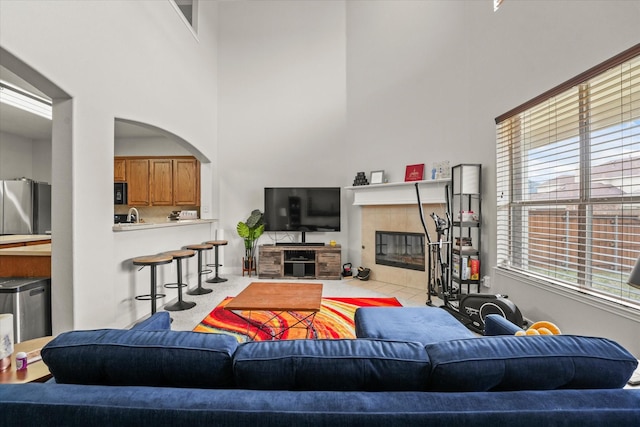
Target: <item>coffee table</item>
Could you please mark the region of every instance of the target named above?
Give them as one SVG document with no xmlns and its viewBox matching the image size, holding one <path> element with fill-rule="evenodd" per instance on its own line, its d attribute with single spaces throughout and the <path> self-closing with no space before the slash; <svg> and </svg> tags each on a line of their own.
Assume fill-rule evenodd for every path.
<svg viewBox="0 0 640 427">
<path fill-rule="evenodd" d="M 40 359 L 38 355 L 33 355 L 35 360 L 31 361 L 25 370 L 19 371 L 16 370 L 17 365 L 15 359 L 17 353 L 21 351 L 28 353 L 37 351 L 46 345 L 54 337 L 49 336 L 21 342 L 14 345 L 14 351 L 11 357 L 11 367 L 0 373 L 0 384 L 16 384 L 32 382 L 45 382 L 52 376 L 46 364 Z"/>
<path fill-rule="evenodd" d="M 306 328 L 306 335 L 308 339 L 309 331 L 312 327 L 315 316 L 320 310 L 323 284 L 319 283 L 289 283 L 253 282 L 223 307 L 247 322 L 247 336 L 251 325 L 257 328 L 256 333 L 249 339 L 254 340 L 260 330 L 266 333 L 273 339 L 280 339 L 286 331 L 301 324 Z M 270 322 L 284 312 L 293 313 L 301 313 L 295 322 L 290 325 L 283 325 L 275 330 L 267 326 Z M 267 311 L 275 313 L 262 323 L 251 319 L 251 311 Z M 249 311 L 249 317 L 242 316 L 241 311 Z"/>
</svg>

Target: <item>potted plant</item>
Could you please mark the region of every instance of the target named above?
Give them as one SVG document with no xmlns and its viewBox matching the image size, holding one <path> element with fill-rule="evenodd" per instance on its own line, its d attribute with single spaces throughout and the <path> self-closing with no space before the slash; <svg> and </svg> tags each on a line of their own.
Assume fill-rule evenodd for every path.
<svg viewBox="0 0 640 427">
<path fill-rule="evenodd" d="M 249 273 L 255 269 L 254 264 L 254 258 L 255 250 L 259 237 L 264 233 L 264 228 L 263 213 L 258 209 L 254 209 L 245 222 L 239 221 L 236 228 L 238 235 L 244 239 L 245 252 L 245 256 L 243 260 L 243 271 L 249 271 Z"/>
</svg>

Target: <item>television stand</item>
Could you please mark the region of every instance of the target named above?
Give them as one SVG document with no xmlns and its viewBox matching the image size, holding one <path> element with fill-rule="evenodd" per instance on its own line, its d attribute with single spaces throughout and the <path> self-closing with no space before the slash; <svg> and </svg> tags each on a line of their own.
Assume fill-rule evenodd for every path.
<svg viewBox="0 0 640 427">
<path fill-rule="evenodd" d="M 259 245 L 258 272 L 259 278 L 274 279 L 293 278 L 339 280 L 341 276 L 341 245 L 326 246 L 322 243 L 295 243 L 289 244 Z"/>
<path fill-rule="evenodd" d="M 277 246 L 325 246 L 325 244 L 321 242 L 278 242 L 274 244 Z"/>
</svg>

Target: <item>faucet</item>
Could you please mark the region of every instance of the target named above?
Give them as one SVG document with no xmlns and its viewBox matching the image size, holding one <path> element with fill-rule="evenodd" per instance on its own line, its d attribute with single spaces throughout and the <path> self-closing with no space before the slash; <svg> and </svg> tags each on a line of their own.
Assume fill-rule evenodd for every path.
<svg viewBox="0 0 640 427">
<path fill-rule="evenodd" d="M 131 207 L 128 212 L 127 217 L 127 222 L 131 222 L 132 218 L 132 213 L 135 212 L 135 223 L 139 223 L 139 214 L 138 210 L 134 207 Z"/>
</svg>

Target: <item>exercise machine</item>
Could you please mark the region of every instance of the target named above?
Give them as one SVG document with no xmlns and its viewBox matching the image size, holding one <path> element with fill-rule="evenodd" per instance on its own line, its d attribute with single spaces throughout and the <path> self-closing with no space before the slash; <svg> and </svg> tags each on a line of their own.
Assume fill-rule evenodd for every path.
<svg viewBox="0 0 640 427">
<path fill-rule="evenodd" d="M 422 203 L 420 198 L 419 183 L 415 182 L 415 186 L 420 217 L 427 241 L 428 253 L 428 268 L 427 305 L 434 306 L 432 296 L 436 296 L 444 302 L 441 308 L 445 309 L 471 330 L 478 333 L 484 333 L 484 318 L 490 314 L 498 314 L 520 327 L 524 327 L 524 319 L 519 309 L 506 295 L 494 294 L 462 294 L 461 289 L 453 287 L 453 283 L 450 277 L 451 213 L 449 191 L 449 186 L 445 185 L 446 218 L 442 218 L 435 213 L 430 214 L 434 221 L 436 232 L 436 241 L 432 241 L 426 223 Z"/>
</svg>

